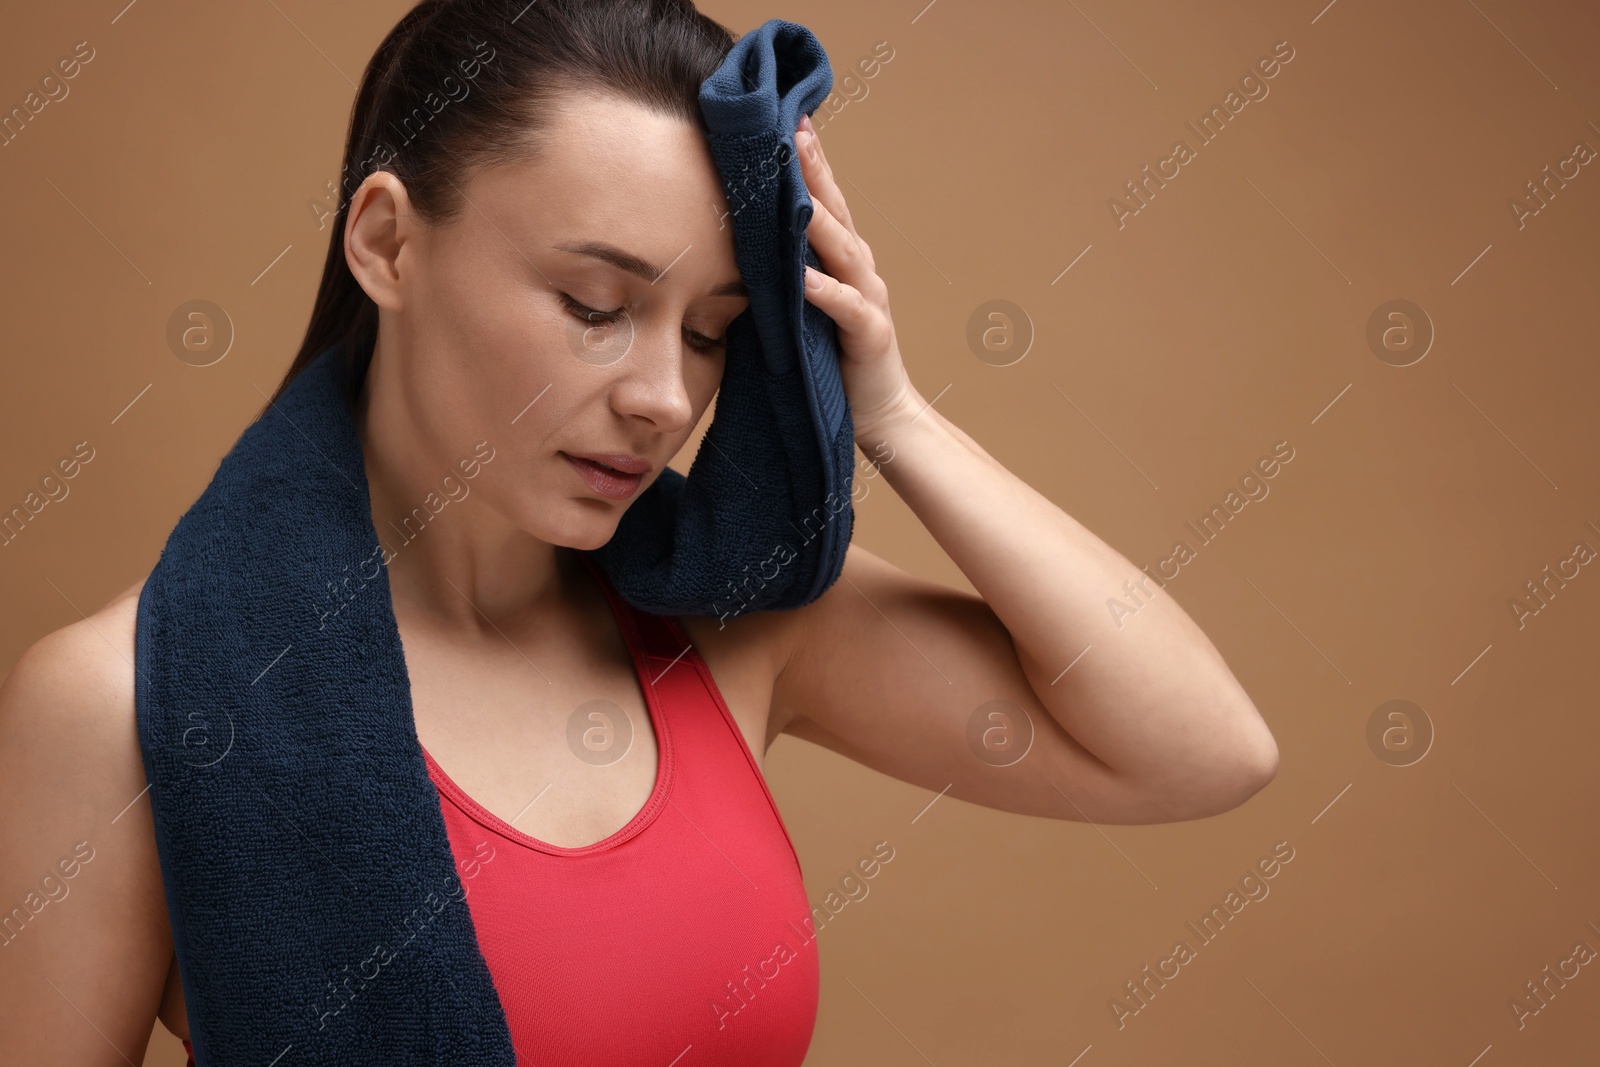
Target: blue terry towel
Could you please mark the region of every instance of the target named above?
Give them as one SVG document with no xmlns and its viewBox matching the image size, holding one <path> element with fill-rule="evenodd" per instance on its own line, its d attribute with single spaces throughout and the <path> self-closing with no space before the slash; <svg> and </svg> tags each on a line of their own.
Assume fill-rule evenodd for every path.
<svg viewBox="0 0 1600 1067">
<path fill-rule="evenodd" d="M 343 352 L 334 346 L 301 373 L 267 413 L 245 430 L 195 504 L 180 519 L 140 594 L 136 628 L 137 730 L 151 794 L 155 834 L 196 1063 L 209 1065 L 515 1064 L 508 1028 L 477 941 L 412 716 L 409 680 L 370 504 L 360 445 L 342 395 Z"/>
<path fill-rule="evenodd" d="M 439 807 L 416 736 L 409 682 L 359 445 L 345 396 L 343 352 L 337 346 L 322 353 L 240 437 L 172 532 L 139 597 L 136 633 L 137 733 L 150 789 L 157 847 L 197 1065 L 512 1065 L 516 1059 L 506 1021 L 477 941 Z M 709 451 L 698 456 L 688 478 L 664 478 L 628 510 L 617 540 L 593 555 L 620 591 L 648 611 L 704 614 L 727 596 L 728 563 L 771 558 L 769 539 L 789 538 L 797 557 L 740 608 L 795 606 L 819 594 L 838 574 L 849 535 L 848 489 L 854 436 L 838 377 L 831 322 L 802 300 L 799 264 L 816 262 L 802 236 L 811 210 L 792 150 L 794 123 L 824 97 L 832 81 L 822 49 L 804 28 L 775 20 L 739 41 L 703 98 L 715 159 L 732 193 L 729 218 L 752 303 L 731 345 Z M 771 153 L 784 160 L 772 179 L 751 165 Z M 844 504 L 821 521 L 811 510 L 841 492 Z"/>
<path fill-rule="evenodd" d="M 805 26 L 774 18 L 741 38 L 699 91 L 712 154 L 723 180 L 737 260 L 751 303 L 730 325 L 724 374 L 711 423 L 686 477 L 669 468 L 628 507 L 611 542 L 591 553 L 620 593 L 635 606 L 656 614 L 728 616 L 750 610 L 796 608 L 819 597 L 840 576 L 853 525 L 854 429 L 840 374 L 836 327 L 830 318 L 803 298 L 803 265 L 821 266 L 804 233 L 813 213 L 793 138 L 801 116 L 813 112 L 832 89 L 831 67 L 822 46 Z"/>
</svg>

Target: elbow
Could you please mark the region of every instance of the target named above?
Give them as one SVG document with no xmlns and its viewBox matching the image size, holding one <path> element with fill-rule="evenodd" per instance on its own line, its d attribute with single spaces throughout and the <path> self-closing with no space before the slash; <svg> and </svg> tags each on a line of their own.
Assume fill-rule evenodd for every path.
<svg viewBox="0 0 1600 1067">
<path fill-rule="evenodd" d="M 1267 787 L 1275 779 L 1279 765 L 1279 748 L 1269 728 L 1254 705 L 1246 698 L 1233 717 L 1234 737 L 1226 763 L 1231 769 L 1228 793 L 1232 800 L 1224 810 L 1239 806 Z"/>
<path fill-rule="evenodd" d="M 1279 765 L 1279 752 L 1275 741 L 1263 725 L 1260 730 L 1260 736 L 1248 745 L 1242 745 L 1239 758 L 1225 788 L 1217 799 L 1218 807 L 1208 814 L 1220 814 L 1240 806 L 1267 787 L 1275 779 Z"/>
<path fill-rule="evenodd" d="M 1174 764 L 1128 788 L 1138 795 L 1138 815 L 1127 820 L 1135 822 L 1182 822 L 1219 816 L 1243 805 L 1273 781 L 1279 768 L 1279 751 L 1275 740 L 1255 709 L 1247 704 L 1242 714 L 1220 720 L 1228 724 L 1216 729 L 1229 735 L 1225 741 L 1189 751 Z"/>
<path fill-rule="evenodd" d="M 1259 792 L 1274 780 L 1278 771 L 1280 759 L 1279 750 L 1275 740 L 1262 722 L 1259 727 L 1258 736 L 1249 748 L 1250 756 L 1244 763 L 1240 773 L 1241 779 L 1249 784 L 1249 796 Z M 1259 716 L 1256 721 L 1260 723 Z"/>
<path fill-rule="evenodd" d="M 1239 807 L 1266 788 L 1276 777 L 1279 764 L 1278 746 L 1270 734 L 1262 724 L 1256 736 L 1236 746 L 1228 759 L 1211 778 L 1210 788 L 1187 798 L 1185 809 L 1178 817 L 1183 820 L 1201 819 L 1220 815 Z"/>
<path fill-rule="evenodd" d="M 1279 754 L 1276 744 L 1269 735 L 1261 753 L 1240 774 L 1241 787 L 1244 791 L 1240 803 L 1265 789 L 1275 778 L 1279 767 Z"/>
<path fill-rule="evenodd" d="M 1276 760 L 1269 763 L 1252 763 L 1219 779 L 1213 787 L 1203 793 L 1190 795 L 1171 809 L 1170 821 L 1191 821 L 1219 816 L 1242 806 L 1270 783 L 1276 775 Z"/>
</svg>

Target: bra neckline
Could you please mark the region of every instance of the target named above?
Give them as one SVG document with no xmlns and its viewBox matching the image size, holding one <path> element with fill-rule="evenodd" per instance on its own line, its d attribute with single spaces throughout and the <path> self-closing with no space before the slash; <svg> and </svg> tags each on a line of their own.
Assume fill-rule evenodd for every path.
<svg viewBox="0 0 1600 1067">
<path fill-rule="evenodd" d="M 477 802 L 450 777 L 419 742 L 430 775 L 436 787 L 467 815 L 486 829 L 514 844 L 553 855 L 576 857 L 608 851 L 621 845 L 647 828 L 665 807 L 672 776 L 674 750 L 659 693 L 650 678 L 644 642 L 631 606 L 617 593 L 586 553 L 579 551 L 578 556 L 603 592 L 628 650 L 636 683 L 642 694 L 655 735 L 658 753 L 655 783 L 645 803 L 625 825 L 603 839 L 583 846 L 569 847 L 543 841 L 521 831 Z"/>
</svg>

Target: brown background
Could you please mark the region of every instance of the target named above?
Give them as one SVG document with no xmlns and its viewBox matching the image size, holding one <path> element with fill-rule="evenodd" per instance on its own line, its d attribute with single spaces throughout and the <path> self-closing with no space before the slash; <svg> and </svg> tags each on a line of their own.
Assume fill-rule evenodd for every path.
<svg viewBox="0 0 1600 1067">
<path fill-rule="evenodd" d="M 1152 564 L 1281 439 L 1296 457 L 1168 587 L 1222 651 L 1279 739 L 1280 776 L 1242 809 L 1197 823 L 1108 828 L 1003 814 L 909 786 L 787 737 L 771 750 L 769 778 L 799 849 L 814 903 L 874 841 L 889 840 L 897 856 L 819 937 L 825 975 L 811 1064 L 1569 1064 L 1595 1062 L 1600 1023 L 1600 964 L 1587 966 L 1520 1031 L 1507 1002 L 1581 940 L 1600 950 L 1600 860 L 1594 847 L 1598 573 L 1589 565 L 1520 630 L 1507 602 L 1581 540 L 1600 549 L 1600 463 L 1594 446 L 1600 163 L 1591 163 L 1520 230 L 1507 201 L 1581 139 L 1600 150 L 1600 17 L 1591 4 L 1505 1 L 1136 3 L 727 3 L 705 10 L 741 33 L 774 15 L 805 23 L 827 47 L 838 78 L 885 40 L 895 53 L 821 129 L 824 143 L 893 295 L 901 344 L 917 387 L 995 456 L 1139 565 Z M 0 106 L 11 107 L 82 39 L 97 55 L 0 155 L 6 389 L 0 397 L 0 502 L 8 511 L 80 440 L 96 457 L 0 556 L 0 666 L 146 574 L 173 525 L 280 377 L 302 333 L 327 240 L 313 209 L 336 174 L 355 80 L 404 2 L 283 0 L 222 5 L 112 1 L 14 10 L 0 39 Z M 1107 1003 L 1170 946 L 1279 840 L 1296 850 L 1269 888 L 1120 1031 Z M 859 506 L 857 540 L 910 571 L 971 588 L 909 511 L 882 482 Z M 173 310 L 195 298 L 221 305 L 237 333 L 227 358 L 201 369 L 175 359 L 165 335 Z M 1438 334 L 1421 362 L 1395 368 L 1368 349 L 1368 316 L 1397 297 L 1424 307 Z M 1024 359 L 1003 368 L 978 359 L 965 340 L 969 316 L 992 298 L 1020 305 L 1037 335 Z M 1391 698 L 1419 704 L 1436 734 L 1421 762 L 1393 767 L 1367 743 L 1367 720 Z M 1185 130 L 1284 39 L 1296 55 L 1211 145 Z M 1120 230 L 1107 201 L 1182 136 L 1197 157 Z M 177 1043 L 158 1024 L 147 1063 L 178 1064 Z"/>
</svg>

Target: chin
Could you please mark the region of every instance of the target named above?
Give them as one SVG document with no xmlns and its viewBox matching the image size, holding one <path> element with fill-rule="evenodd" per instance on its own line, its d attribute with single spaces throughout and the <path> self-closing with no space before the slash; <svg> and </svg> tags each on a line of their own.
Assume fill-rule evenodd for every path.
<svg viewBox="0 0 1600 1067">
<path fill-rule="evenodd" d="M 575 543 L 566 543 L 565 547 L 584 552 L 594 551 L 602 547 L 610 541 L 615 531 L 614 527 L 602 537 L 590 539 L 582 539 Z"/>
<path fill-rule="evenodd" d="M 606 545 L 615 535 L 622 513 L 619 509 L 613 516 L 601 517 L 592 514 L 574 519 L 558 531 L 554 531 L 546 538 L 550 543 L 581 551 L 591 551 Z"/>
</svg>

